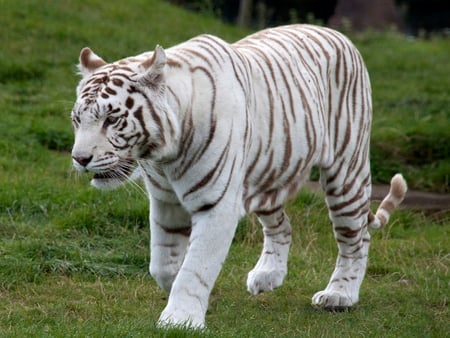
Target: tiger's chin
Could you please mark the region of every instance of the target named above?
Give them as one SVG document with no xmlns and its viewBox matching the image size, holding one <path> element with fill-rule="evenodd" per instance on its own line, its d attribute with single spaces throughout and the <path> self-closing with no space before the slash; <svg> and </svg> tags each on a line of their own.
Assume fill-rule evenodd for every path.
<svg viewBox="0 0 450 338">
<path fill-rule="evenodd" d="M 127 180 L 126 178 L 115 178 L 107 177 L 97 174 L 96 173 L 90 182 L 91 185 L 97 189 L 102 190 L 112 190 L 117 188 L 124 184 Z"/>
<path fill-rule="evenodd" d="M 142 176 L 140 167 L 127 166 L 123 168 L 118 172 L 114 170 L 109 171 L 100 173 L 95 173 L 90 183 L 94 187 L 101 190 L 110 190 L 115 189 L 130 181 L 138 181 Z"/>
</svg>

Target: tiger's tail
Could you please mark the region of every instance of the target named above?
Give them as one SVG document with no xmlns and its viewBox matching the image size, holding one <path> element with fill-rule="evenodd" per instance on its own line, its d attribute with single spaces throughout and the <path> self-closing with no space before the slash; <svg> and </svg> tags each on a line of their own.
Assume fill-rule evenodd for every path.
<svg viewBox="0 0 450 338">
<path fill-rule="evenodd" d="M 407 191 L 407 184 L 405 180 L 401 174 L 395 174 L 391 180 L 390 185 L 390 189 L 388 194 L 383 200 L 374 215 L 371 211 L 369 214 L 369 227 L 373 229 L 379 229 L 385 226 L 388 222 L 390 216 L 394 210 L 403 200 Z"/>
</svg>

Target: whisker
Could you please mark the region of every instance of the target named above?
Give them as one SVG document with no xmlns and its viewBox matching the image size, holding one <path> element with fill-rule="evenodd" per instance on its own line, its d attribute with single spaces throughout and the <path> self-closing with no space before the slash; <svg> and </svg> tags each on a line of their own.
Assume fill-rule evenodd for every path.
<svg viewBox="0 0 450 338">
<path fill-rule="evenodd" d="M 71 165 L 69 166 L 67 170 L 67 177 L 68 179 L 73 181 L 77 184 L 81 183 L 79 182 L 82 181 L 86 181 L 86 179 L 88 176 L 83 173 L 82 173 L 77 170 Z"/>
<path fill-rule="evenodd" d="M 147 193 L 143 187 L 136 182 L 132 181 L 128 181 L 124 188 L 128 190 L 129 188 L 134 191 L 138 193 L 139 195 L 143 195 L 146 197 L 147 197 Z"/>
<path fill-rule="evenodd" d="M 127 161 L 121 162 L 119 167 L 119 171 L 123 178 L 125 178 L 129 186 L 130 186 L 140 193 L 144 194 L 146 197 L 147 193 L 146 190 L 138 183 L 138 179 L 139 181 L 141 177 L 139 174 L 136 174 L 136 170 L 139 170 L 137 166 L 136 166 L 134 162 Z M 129 174 L 127 173 L 132 172 Z"/>
</svg>

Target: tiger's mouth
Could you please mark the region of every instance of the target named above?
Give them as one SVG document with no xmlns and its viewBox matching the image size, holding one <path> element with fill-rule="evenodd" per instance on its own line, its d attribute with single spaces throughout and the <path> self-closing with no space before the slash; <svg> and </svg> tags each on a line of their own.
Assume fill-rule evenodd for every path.
<svg viewBox="0 0 450 338">
<path fill-rule="evenodd" d="M 95 172 L 92 178 L 91 183 L 94 187 L 101 189 L 112 189 L 121 185 L 128 180 L 136 168 L 136 163 L 133 161 L 123 161 L 115 167 L 104 171 L 99 172 Z"/>
<path fill-rule="evenodd" d="M 115 179 L 123 181 L 126 180 L 128 175 L 122 171 L 119 172 L 114 170 L 112 170 L 108 171 L 99 173 L 95 173 L 93 176 L 93 179 L 101 180 L 110 179 Z"/>
<path fill-rule="evenodd" d="M 116 179 L 124 181 L 124 180 L 129 179 L 128 178 L 134 169 L 134 167 L 131 162 L 126 165 L 121 165 L 116 168 L 111 169 L 106 171 L 98 172 L 94 173 L 93 178 L 96 179 Z"/>
</svg>

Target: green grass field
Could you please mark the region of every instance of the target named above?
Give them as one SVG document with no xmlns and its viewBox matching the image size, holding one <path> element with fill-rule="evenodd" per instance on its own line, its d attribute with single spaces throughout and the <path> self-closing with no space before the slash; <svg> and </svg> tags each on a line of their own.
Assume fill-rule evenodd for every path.
<svg viewBox="0 0 450 338">
<path fill-rule="evenodd" d="M 157 330 L 154 324 L 168 299 L 148 274 L 149 251 L 148 202 L 144 192 L 131 185 L 109 193 L 97 191 L 90 187 L 88 177 L 77 175 L 71 168 L 70 150 L 73 138 L 69 115 L 78 79 L 75 66 L 81 47 L 88 46 L 109 61 L 153 49 L 157 42 L 166 48 L 200 33 L 213 33 L 232 42 L 249 33 L 223 24 L 212 18 L 183 11 L 164 2 L 151 0 L 69 1 L 0 0 L 0 198 L 0 337 L 144 337 L 152 336 L 265 337 L 446 337 L 450 331 L 448 304 L 449 290 L 450 213 L 446 212 L 431 215 L 404 210 L 396 212 L 387 228 L 374 233 L 367 275 L 362 287 L 360 303 L 349 313 L 328 313 L 311 308 L 311 295 L 325 286 L 334 266 L 336 249 L 323 198 L 304 191 L 287 204 L 294 230 L 288 275 L 283 286 L 274 292 L 257 296 L 248 295 L 245 286 L 246 274 L 256 262 L 262 245 L 262 234 L 253 216 L 241 221 L 227 261 L 213 291 L 207 316 L 208 330 L 203 333 L 175 330 L 169 332 Z M 369 33 L 353 38 L 367 63 L 373 84 L 374 116 L 372 139 L 373 174 L 375 182 L 386 182 L 396 171 L 402 171 L 412 187 L 443 192 L 448 190 L 450 167 L 449 145 L 450 89 L 449 38 L 410 39 L 391 33 Z"/>
</svg>

